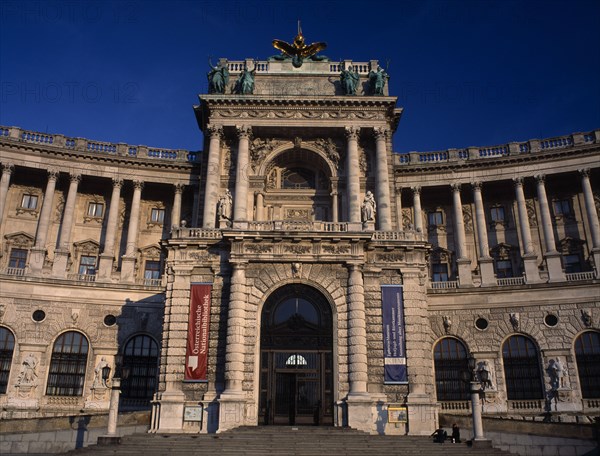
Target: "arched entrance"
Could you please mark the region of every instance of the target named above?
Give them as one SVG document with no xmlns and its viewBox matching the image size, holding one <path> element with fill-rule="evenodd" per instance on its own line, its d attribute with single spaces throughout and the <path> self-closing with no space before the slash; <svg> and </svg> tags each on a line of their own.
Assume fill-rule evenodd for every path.
<svg viewBox="0 0 600 456">
<path fill-rule="evenodd" d="M 261 325 L 260 419 L 263 424 L 280 424 L 285 425 L 316 424 L 333 425 L 332 326 L 332 312 L 329 304 L 323 295 L 314 288 L 300 284 L 291 284 L 278 289 L 269 296 L 262 311 Z"/>
</svg>

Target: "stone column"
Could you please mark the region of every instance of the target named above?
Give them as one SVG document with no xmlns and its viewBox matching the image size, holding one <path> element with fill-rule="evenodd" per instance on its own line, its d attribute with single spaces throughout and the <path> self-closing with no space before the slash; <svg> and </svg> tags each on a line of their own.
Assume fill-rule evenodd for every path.
<svg viewBox="0 0 600 456">
<path fill-rule="evenodd" d="M 412 188 L 413 192 L 413 218 L 414 228 L 416 232 L 422 233 L 423 231 L 422 213 L 420 195 L 421 189 L 420 185 Z"/>
<path fill-rule="evenodd" d="M 339 221 L 338 208 L 338 195 L 337 191 L 333 191 L 331 192 L 332 202 L 332 222 L 336 223 Z"/>
<path fill-rule="evenodd" d="M 256 221 L 264 221 L 264 194 L 261 192 L 256 192 Z"/>
<path fill-rule="evenodd" d="M 210 138 L 205 188 L 203 222 L 203 228 L 214 229 L 216 225 L 216 206 L 218 198 L 220 174 L 220 141 L 223 131 L 221 126 L 210 125 L 207 129 L 210 134 Z"/>
<path fill-rule="evenodd" d="M 199 210 L 200 194 L 200 190 L 201 176 L 195 176 L 193 187 L 193 201 L 192 214 L 191 227 L 198 227 Z"/>
<path fill-rule="evenodd" d="M 581 182 L 585 205 L 589 228 L 591 235 L 592 243 L 592 247 L 591 251 L 596 271 L 596 278 L 600 278 L 600 229 L 598 216 L 594 201 L 594 198 L 589 177 L 590 169 L 580 169 L 581 178 Z"/>
<path fill-rule="evenodd" d="M 52 275 L 55 277 L 66 277 L 69 254 L 70 241 L 74 215 L 78 186 L 81 179 L 81 174 L 70 174 L 70 183 L 68 191 L 66 203 L 65 202 L 63 217 L 59 237 L 58 247 L 55 251 L 55 256 L 52 269 Z"/>
<path fill-rule="evenodd" d="M 174 185 L 174 196 L 171 217 L 171 223 L 172 227 L 179 227 L 181 222 L 181 211 L 182 193 L 184 188 L 183 184 L 178 183 Z"/>
<path fill-rule="evenodd" d="M 461 286 L 472 286 L 471 261 L 466 254 L 466 239 L 460 191 L 460 184 L 452 184 L 453 200 L 453 210 L 455 225 L 455 244 L 457 260 L 459 284 Z"/>
<path fill-rule="evenodd" d="M 236 177 L 234 201 L 234 208 L 233 213 L 234 227 L 244 228 L 248 219 L 247 207 L 249 179 L 248 173 L 249 153 L 249 137 L 251 133 L 251 127 L 244 125 L 236 127 L 239 141 L 236 168 Z"/>
<path fill-rule="evenodd" d="M 347 162 L 346 171 L 347 187 L 348 221 L 352 223 L 361 223 L 360 204 L 360 171 L 358 147 L 358 138 L 360 130 L 358 127 L 346 127 L 345 131 L 348 143 L 347 146 Z"/>
<path fill-rule="evenodd" d="M 523 187 L 523 178 L 514 178 L 513 181 L 515 186 L 515 190 L 517 202 L 517 209 L 519 220 L 519 226 L 521 237 L 523 254 L 522 254 L 524 265 L 526 280 L 527 283 L 538 283 L 541 281 L 537 264 L 537 256 L 534 251 L 531 236 L 529 221 Z"/>
<path fill-rule="evenodd" d="M 117 228 L 118 224 L 120 193 L 123 182 L 121 179 L 115 178 L 111 181 L 113 186 L 112 191 L 104 241 L 104 248 L 102 253 L 100 256 L 97 281 L 111 281 L 113 265 L 115 254 L 114 250 Z"/>
<path fill-rule="evenodd" d="M 403 231 L 403 225 L 402 202 L 402 187 L 397 186 L 399 187 L 395 187 L 395 195 L 396 209 L 397 225 L 396 230 L 399 231 Z"/>
<path fill-rule="evenodd" d="M 233 269 L 230 286 L 230 295 L 228 315 L 225 363 L 225 389 L 221 395 L 219 401 L 221 410 L 219 416 L 220 423 L 219 430 L 224 431 L 244 424 L 244 406 L 245 402 L 243 389 L 245 348 L 245 329 L 246 325 L 245 310 L 247 299 L 247 293 L 245 267 L 245 263 L 232 263 Z"/>
<path fill-rule="evenodd" d="M 372 403 L 371 397 L 367 390 L 368 375 L 366 321 L 364 294 L 364 281 L 362 272 L 357 264 L 349 264 L 348 290 L 348 347 L 349 377 L 348 410 L 348 425 L 353 428 L 369 432 L 372 425 L 371 409 Z"/>
<path fill-rule="evenodd" d="M 137 180 L 133 181 L 134 191 L 132 199 L 126 243 L 126 254 L 122 257 L 121 274 L 121 281 L 131 283 L 135 281 L 135 266 L 137 250 L 137 239 L 140 215 L 140 209 L 141 195 L 144 184 L 142 181 Z"/>
<path fill-rule="evenodd" d="M 46 251 L 46 244 L 49 228 L 56 183 L 59 173 L 54 170 L 48 170 L 48 180 L 42 206 L 37 228 L 35 244 L 31 251 L 30 260 L 30 270 L 32 274 L 41 274 L 44 263 Z"/>
<path fill-rule="evenodd" d="M 552 216 L 551 216 L 544 184 L 545 179 L 545 175 L 535 175 L 537 186 L 537 192 L 542 222 L 542 226 L 544 235 L 545 253 L 546 264 L 549 276 L 549 282 L 555 282 L 565 280 L 564 272 L 562 268 L 561 255 L 556 249 L 556 245 L 555 240 L 552 223 Z"/>
<path fill-rule="evenodd" d="M 2 163 L 2 176 L 0 182 L 0 225 L 3 221 L 3 216 L 5 204 L 7 198 L 10 179 L 12 174 L 14 171 L 14 165 L 10 163 Z"/>
<path fill-rule="evenodd" d="M 482 285 L 482 286 L 497 285 L 494 274 L 493 261 L 489 254 L 489 246 L 487 232 L 487 226 L 482 198 L 481 186 L 481 182 L 472 182 L 473 192 L 473 196 L 475 205 L 476 223 L 479 251 L 479 263 Z"/>
<path fill-rule="evenodd" d="M 376 192 L 377 196 L 378 212 L 377 216 L 379 229 L 383 231 L 392 231 L 392 226 L 390 189 L 388 175 L 389 170 L 388 166 L 386 141 L 389 130 L 377 126 L 374 130 L 376 141 L 376 160 L 377 164 L 376 168 L 377 172 Z"/>
</svg>

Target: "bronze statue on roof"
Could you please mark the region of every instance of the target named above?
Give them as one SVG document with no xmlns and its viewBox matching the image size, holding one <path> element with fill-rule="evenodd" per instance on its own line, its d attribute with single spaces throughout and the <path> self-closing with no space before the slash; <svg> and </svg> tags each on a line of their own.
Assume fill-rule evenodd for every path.
<svg viewBox="0 0 600 456">
<path fill-rule="evenodd" d="M 305 41 L 301 31 L 300 22 L 298 22 L 298 33 L 291 44 L 281 40 L 276 39 L 272 42 L 274 47 L 282 52 L 282 56 L 274 56 L 273 58 L 277 60 L 283 60 L 286 58 L 292 58 L 292 63 L 294 67 L 298 68 L 302 66 L 304 59 L 321 60 L 327 60 L 327 57 L 323 56 L 316 56 L 316 54 L 327 47 L 327 44 L 323 42 L 316 42 L 309 45 L 305 44 Z"/>
</svg>

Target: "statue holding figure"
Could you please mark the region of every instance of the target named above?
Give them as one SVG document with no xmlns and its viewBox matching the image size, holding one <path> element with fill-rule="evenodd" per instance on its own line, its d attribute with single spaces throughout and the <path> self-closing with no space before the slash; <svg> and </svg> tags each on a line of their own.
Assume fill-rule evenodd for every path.
<svg viewBox="0 0 600 456">
<path fill-rule="evenodd" d="M 95 368 L 94 373 L 93 388 L 101 388 L 99 387 L 106 388 L 107 386 L 107 379 L 104 379 L 102 375 L 102 369 L 110 365 L 103 356 Z"/>
<path fill-rule="evenodd" d="M 368 222 L 375 221 L 376 207 L 376 203 L 373 195 L 371 191 L 367 191 L 361 208 L 362 221 L 365 223 Z"/>
<path fill-rule="evenodd" d="M 229 81 L 229 73 L 226 62 L 219 62 L 218 66 L 214 66 L 209 62 L 209 66 L 211 67 L 211 71 L 207 73 L 207 75 L 209 86 L 209 93 L 224 94 Z"/>
<path fill-rule="evenodd" d="M 356 95 L 357 88 L 359 80 L 359 76 L 358 71 L 354 70 L 352 66 L 349 66 L 348 69 L 342 69 L 340 76 L 340 78 L 342 89 L 345 95 Z"/>
<path fill-rule="evenodd" d="M 238 78 L 236 84 L 236 90 L 238 94 L 242 94 L 244 95 L 249 94 L 253 94 L 254 90 L 256 68 L 250 72 L 246 66 Z"/>
<path fill-rule="evenodd" d="M 31 353 L 24 358 L 22 363 L 22 367 L 17 379 L 17 383 L 19 386 L 34 385 L 36 384 L 37 375 L 36 370 L 38 362 L 35 356 Z"/>
<path fill-rule="evenodd" d="M 369 80 L 371 87 L 371 89 L 374 95 L 384 95 L 384 88 L 386 83 L 389 78 L 389 76 L 385 70 L 380 66 L 378 66 L 377 70 L 369 72 Z"/>
<path fill-rule="evenodd" d="M 225 193 L 220 198 L 218 204 L 218 210 L 219 220 L 231 220 L 232 214 L 233 198 L 228 188 Z"/>
</svg>

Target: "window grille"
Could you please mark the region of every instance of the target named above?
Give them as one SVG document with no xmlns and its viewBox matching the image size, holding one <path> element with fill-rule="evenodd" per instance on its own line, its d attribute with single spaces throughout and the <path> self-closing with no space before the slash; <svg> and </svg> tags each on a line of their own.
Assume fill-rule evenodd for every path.
<svg viewBox="0 0 600 456">
<path fill-rule="evenodd" d="M 14 350 L 15 340 L 13 334 L 6 328 L 0 326 L 0 394 L 6 394 L 12 359 Z"/>
<path fill-rule="evenodd" d="M 520 400 L 543 399 L 543 393 L 541 371 L 538 352 L 533 342 L 528 337 L 520 336 L 512 336 L 503 343 L 503 360 L 507 394 L 508 400 Z"/>
<path fill-rule="evenodd" d="M 10 253 L 9 262 L 9 268 L 25 269 L 26 265 L 28 252 L 26 249 L 12 248 Z"/>
<path fill-rule="evenodd" d="M 158 344 L 150 336 L 144 335 L 137 335 L 130 339 L 127 343 L 124 350 L 123 363 L 124 367 L 129 367 L 130 373 L 128 378 L 122 380 L 121 386 L 124 399 L 150 400 L 155 392 L 157 378 L 158 362 Z"/>
<path fill-rule="evenodd" d="M 590 399 L 600 398 L 600 333 L 595 331 L 587 331 L 578 336 L 575 342 L 575 352 L 581 390 L 583 398 Z"/>
<path fill-rule="evenodd" d="M 463 343 L 454 338 L 442 338 L 436 345 L 434 349 L 434 358 L 435 376 L 437 396 L 437 401 L 455 401 L 468 400 L 470 396 L 469 388 L 470 388 L 469 382 L 464 380 L 470 378 L 467 351 Z"/>
<path fill-rule="evenodd" d="M 88 344 L 87 340 L 83 334 L 74 331 L 70 331 L 59 336 L 54 344 L 50 366 L 46 395 L 53 396 L 82 396 L 86 372 L 88 348 Z"/>
</svg>

